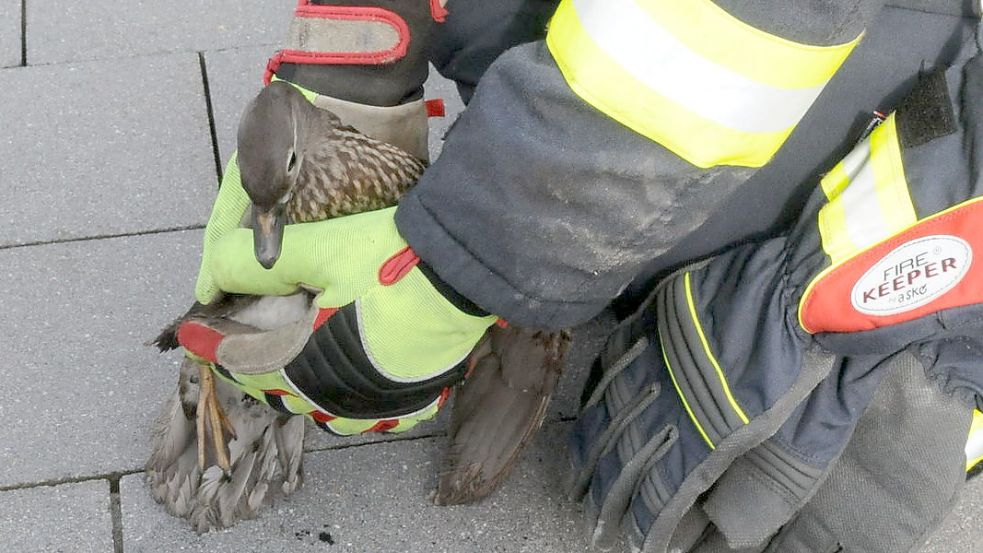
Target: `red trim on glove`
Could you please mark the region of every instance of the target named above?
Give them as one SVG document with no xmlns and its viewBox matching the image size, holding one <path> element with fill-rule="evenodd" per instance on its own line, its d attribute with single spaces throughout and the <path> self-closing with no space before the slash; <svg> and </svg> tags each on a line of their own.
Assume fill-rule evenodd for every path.
<svg viewBox="0 0 983 553">
<path fill-rule="evenodd" d="M 390 430 L 394 428 L 399 425 L 399 420 L 391 419 L 385 419 L 379 421 L 371 427 L 362 433 L 379 432 L 385 432 Z"/>
<path fill-rule="evenodd" d="M 210 327 L 195 321 L 185 321 L 178 327 L 177 338 L 180 345 L 192 353 L 198 356 L 217 363 L 217 349 L 225 336 L 218 331 Z"/>
<path fill-rule="evenodd" d="M 266 394 L 277 396 L 294 396 L 293 393 L 286 390 L 280 389 L 263 389 L 262 391 Z"/>
<path fill-rule="evenodd" d="M 440 0 L 430 0 L 430 7 L 431 13 L 433 20 L 439 23 L 442 23 L 446 21 L 446 17 L 449 13 L 447 9 L 442 5 Z"/>
<path fill-rule="evenodd" d="M 321 308 L 318 313 L 313 324 L 314 331 L 319 328 L 338 311 L 338 308 Z"/>
<path fill-rule="evenodd" d="M 316 410 L 311 412 L 307 414 L 314 420 L 321 423 L 326 423 L 334 420 L 338 418 Z"/>
<path fill-rule="evenodd" d="M 407 246 L 389 258 L 380 268 L 378 274 L 378 279 L 381 284 L 388 286 L 396 283 L 415 267 L 419 263 L 420 259 L 414 252 L 411 247 Z"/>
<path fill-rule="evenodd" d="M 371 52 L 316 52 L 288 49 L 278 51 L 268 62 L 264 76 L 264 84 L 269 84 L 281 63 L 328 65 L 380 65 L 394 62 L 406 56 L 411 38 L 409 27 L 405 20 L 396 13 L 382 8 L 373 7 L 324 6 L 311 4 L 309 0 L 300 0 L 294 12 L 295 17 L 332 19 L 356 21 L 380 22 L 390 25 L 397 33 L 399 40 L 392 48 Z"/>
</svg>

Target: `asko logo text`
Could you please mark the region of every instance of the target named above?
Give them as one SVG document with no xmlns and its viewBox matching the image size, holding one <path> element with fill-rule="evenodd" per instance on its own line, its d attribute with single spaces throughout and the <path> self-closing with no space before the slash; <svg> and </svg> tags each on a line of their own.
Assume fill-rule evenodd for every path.
<svg viewBox="0 0 983 553">
<path fill-rule="evenodd" d="M 959 237 L 948 235 L 933 235 L 910 241 L 894 249 L 868 270 L 857 282 L 853 288 L 851 296 L 852 305 L 858 311 L 865 314 L 882 316 L 898 314 L 928 304 L 956 286 L 966 274 L 972 262 L 973 252 L 969 244 Z"/>
</svg>

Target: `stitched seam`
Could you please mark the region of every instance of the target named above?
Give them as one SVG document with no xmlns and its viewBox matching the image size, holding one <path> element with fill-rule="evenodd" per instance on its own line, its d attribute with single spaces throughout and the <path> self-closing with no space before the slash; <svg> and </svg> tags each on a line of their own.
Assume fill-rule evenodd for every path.
<svg viewBox="0 0 983 553">
<path fill-rule="evenodd" d="M 726 396 L 729 403 L 744 424 L 748 423 L 749 419 L 734 397 L 723 371 L 711 349 L 695 309 L 695 301 L 692 292 L 690 272 L 686 272 L 684 276 L 684 285 L 689 312 L 692 318 L 693 324 L 701 341 L 703 348 L 716 372 L 721 386 Z"/>
<path fill-rule="evenodd" d="M 689 404 L 679 385 L 668 358 L 662 337 L 660 334 L 660 347 L 665 364 L 678 396 L 682 403 L 684 408 L 695 427 L 699 433 L 711 450 L 715 450 L 716 447 L 705 431 Z"/>
</svg>

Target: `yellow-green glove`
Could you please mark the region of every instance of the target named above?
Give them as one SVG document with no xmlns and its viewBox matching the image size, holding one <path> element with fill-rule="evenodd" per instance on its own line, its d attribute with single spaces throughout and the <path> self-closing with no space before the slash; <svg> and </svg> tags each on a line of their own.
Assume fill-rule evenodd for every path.
<svg viewBox="0 0 983 553">
<path fill-rule="evenodd" d="M 479 312 L 467 313 L 439 292 L 421 267 L 418 258 L 398 233 L 393 218 L 395 207 L 316 223 L 287 225 L 280 257 L 272 270 L 264 269 L 254 257 L 252 230 L 237 227 L 249 201 L 240 187 L 235 159 L 230 162 L 206 232 L 203 260 L 195 292 L 200 302 L 209 303 L 225 292 L 261 295 L 286 295 L 303 288 L 320 290 L 308 319 L 277 332 L 238 335 L 201 321 L 184 323 L 179 332 L 180 343 L 193 354 L 215 363 L 216 372 L 254 397 L 284 411 L 308 415 L 324 429 L 344 435 L 368 431 L 402 431 L 434 415 L 447 396 L 448 387 L 464 377 L 464 360 L 495 317 Z"/>
<path fill-rule="evenodd" d="M 221 296 L 222 292 L 216 284 L 211 272 L 211 262 L 216 241 L 230 231 L 239 227 L 251 202 L 242 186 L 236 154 L 234 152 L 227 165 L 221 181 L 221 185 L 205 230 L 202 259 L 195 288 L 196 299 L 203 304 L 210 304 Z"/>
<path fill-rule="evenodd" d="M 366 353 L 380 372 L 396 380 L 418 380 L 442 374 L 464 359 L 495 318 L 467 314 L 446 299 L 417 266 L 419 259 L 399 234 L 393 219 L 395 207 L 320 222 L 288 225 L 284 232 L 283 247 L 278 263 L 268 271 L 254 259 L 252 231 L 245 229 L 232 229 L 213 244 L 207 263 L 208 278 L 223 291 L 263 295 L 283 295 L 295 292 L 302 286 L 322 290 L 315 300 L 321 309 L 353 308 L 357 317 L 359 334 Z"/>
</svg>

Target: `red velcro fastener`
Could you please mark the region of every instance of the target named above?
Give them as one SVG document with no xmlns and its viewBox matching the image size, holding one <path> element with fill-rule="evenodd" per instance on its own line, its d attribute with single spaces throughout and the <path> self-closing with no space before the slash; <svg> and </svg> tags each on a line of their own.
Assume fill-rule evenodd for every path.
<svg viewBox="0 0 983 553">
<path fill-rule="evenodd" d="M 425 101 L 426 111 L 428 117 L 444 117 L 446 114 L 446 109 L 443 100 L 438 98 Z"/>
<path fill-rule="evenodd" d="M 442 23 L 446 21 L 446 17 L 449 13 L 447 9 L 442 4 L 440 0 L 430 0 L 430 5 L 431 13 L 433 20 L 439 23 Z"/>
<path fill-rule="evenodd" d="M 322 412 L 316 410 L 311 412 L 307 414 L 312 417 L 312 419 L 318 422 L 325 423 L 335 420 L 337 417 L 332 416 Z"/>
<path fill-rule="evenodd" d="M 186 321 L 181 324 L 178 329 L 177 336 L 178 342 L 186 349 L 194 354 L 213 362 L 217 362 L 217 349 L 225 336 L 213 328 L 194 321 Z"/>
<path fill-rule="evenodd" d="M 336 308 L 321 308 L 313 324 L 314 331 L 319 328 L 339 310 Z"/>
<path fill-rule="evenodd" d="M 378 22 L 387 24 L 395 30 L 399 38 L 397 44 L 388 49 L 369 52 L 315 52 L 287 49 L 281 51 L 281 61 L 288 63 L 340 65 L 350 64 L 359 65 L 374 65 L 392 63 L 402 58 L 406 55 L 410 41 L 410 30 L 405 20 L 396 13 L 379 7 L 349 6 L 328 6 L 311 4 L 309 0 L 300 0 L 294 13 L 297 18 L 318 18 L 357 21 Z"/>
<path fill-rule="evenodd" d="M 800 318 L 804 330 L 811 333 L 864 331 L 914 320 L 942 310 L 983 303 L 983 198 L 976 198 L 924 220 L 835 267 L 811 285 L 801 303 Z"/>
<path fill-rule="evenodd" d="M 282 62 L 283 55 L 283 51 L 277 51 L 267 62 L 264 73 L 263 80 L 264 85 L 268 85 L 272 82 L 272 78 L 278 70 Z"/>
<path fill-rule="evenodd" d="M 379 432 L 385 432 L 395 427 L 399 424 L 399 420 L 391 419 L 385 419 L 379 421 L 374 425 L 362 433 Z"/>
<path fill-rule="evenodd" d="M 405 276 L 409 272 L 419 263 L 420 259 L 414 252 L 411 247 L 407 246 L 389 258 L 380 268 L 378 274 L 378 279 L 380 283 L 387 286 L 395 283 Z"/>
</svg>

